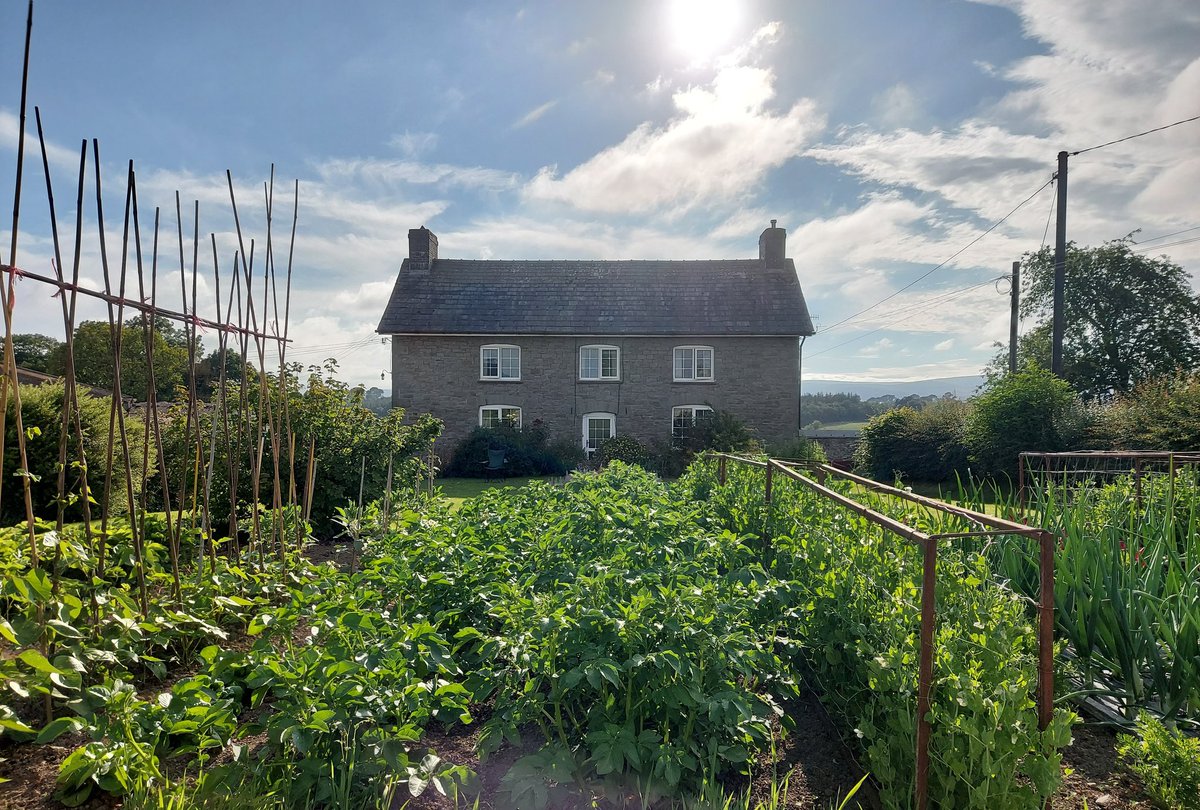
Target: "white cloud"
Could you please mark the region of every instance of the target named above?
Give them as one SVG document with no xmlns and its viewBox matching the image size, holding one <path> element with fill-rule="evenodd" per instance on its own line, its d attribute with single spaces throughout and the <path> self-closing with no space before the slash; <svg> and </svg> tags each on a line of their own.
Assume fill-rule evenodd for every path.
<svg viewBox="0 0 1200 810">
<path fill-rule="evenodd" d="M 524 189 L 528 200 L 570 205 L 581 210 L 607 213 L 658 212 L 669 217 L 699 206 L 735 207 L 758 189 L 767 173 L 796 155 L 823 126 L 824 119 L 810 100 L 799 101 L 784 113 L 775 113 L 766 106 L 775 94 L 773 73 L 766 69 L 739 66 L 722 69 L 709 87 L 693 87 L 673 94 L 676 115 L 663 126 L 643 122 L 622 141 L 560 176 L 556 166 L 544 167 Z"/>
<path fill-rule="evenodd" d="M 389 142 L 390 146 L 400 150 L 402 154 L 410 158 L 417 157 L 436 148 L 439 138 L 436 132 L 413 132 L 407 131 L 394 136 Z"/>
<path fill-rule="evenodd" d="M 512 124 L 512 129 L 518 129 L 529 125 L 537 121 L 557 105 L 559 100 L 555 99 L 546 102 L 532 109 L 519 119 Z"/>
<path fill-rule="evenodd" d="M 955 338 L 951 338 L 944 341 L 942 341 L 934 345 L 933 350 L 939 352 L 948 351 L 953 348 L 955 344 Z"/>
<path fill-rule="evenodd" d="M 410 160 L 390 160 L 371 158 L 353 159 L 330 159 L 314 166 L 321 180 L 334 183 L 355 183 L 381 188 L 403 184 L 500 190 L 514 188 L 520 180 L 515 173 L 489 168 L 427 163 Z"/>
<path fill-rule="evenodd" d="M 857 354 L 858 357 L 869 358 L 875 358 L 895 347 L 895 345 L 893 341 L 885 337 L 861 349 Z"/>
</svg>

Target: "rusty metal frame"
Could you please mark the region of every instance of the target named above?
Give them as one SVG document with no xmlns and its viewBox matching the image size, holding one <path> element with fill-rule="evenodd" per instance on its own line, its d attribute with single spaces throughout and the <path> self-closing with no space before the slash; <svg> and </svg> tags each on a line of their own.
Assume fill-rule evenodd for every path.
<svg viewBox="0 0 1200 810">
<path fill-rule="evenodd" d="M 1142 480 L 1145 462 L 1166 462 L 1173 489 L 1175 473 L 1180 464 L 1200 464 L 1200 451 L 1121 451 L 1103 450 L 1099 451 L 1069 451 L 1049 452 L 1031 451 L 1021 452 L 1018 457 L 1018 506 L 1024 512 L 1026 497 L 1026 475 L 1039 472 L 1045 477 L 1047 473 L 1065 469 L 1065 463 L 1073 461 L 1102 460 L 1131 460 L 1133 465 L 1130 472 L 1134 475 L 1136 498 L 1139 505 L 1142 498 Z M 1039 466 L 1036 472 L 1030 461 L 1039 461 Z"/>
<path fill-rule="evenodd" d="M 950 504 L 893 487 L 818 462 L 789 462 L 768 458 L 766 462 L 725 453 L 710 453 L 718 462 L 718 476 L 722 486 L 727 478 L 727 461 L 766 469 L 765 498 L 768 534 L 771 516 L 773 471 L 777 471 L 807 488 L 922 548 L 922 580 L 920 641 L 918 675 L 915 801 L 918 810 L 926 808 L 928 800 L 929 744 L 931 732 L 928 716 L 931 707 L 936 621 L 937 551 L 939 541 L 959 538 L 1013 534 L 1037 539 L 1039 544 L 1040 597 L 1038 603 L 1038 681 L 1037 698 L 1039 729 L 1044 731 L 1053 719 L 1054 703 L 1053 650 L 1054 594 L 1054 544 L 1057 538 L 1052 532 Z M 825 486 L 824 482 L 829 474 L 851 481 L 870 490 L 914 502 L 987 528 L 980 531 L 927 534 Z M 819 481 L 801 474 L 796 468 L 812 470 Z"/>
</svg>

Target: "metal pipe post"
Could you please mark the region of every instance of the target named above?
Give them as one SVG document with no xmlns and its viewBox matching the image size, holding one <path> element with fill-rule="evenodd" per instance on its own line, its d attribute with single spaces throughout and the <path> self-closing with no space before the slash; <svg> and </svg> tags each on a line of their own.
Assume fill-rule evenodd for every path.
<svg viewBox="0 0 1200 810">
<path fill-rule="evenodd" d="M 928 715 L 930 711 L 934 656 L 934 635 L 936 620 L 936 578 L 937 540 L 928 537 L 923 543 L 923 572 L 921 602 L 921 617 L 917 712 L 916 768 L 916 810 L 925 810 L 927 803 L 929 764 L 929 745 L 931 730 Z"/>
<path fill-rule="evenodd" d="M 1057 538 L 1053 533 L 1046 531 L 1039 534 L 1040 554 L 1040 595 L 1038 607 L 1039 611 L 1039 662 L 1038 707 L 1039 729 L 1044 731 L 1052 720 L 1054 708 L 1054 684 L 1053 661 L 1054 649 L 1055 553 L 1054 544 Z"/>
</svg>

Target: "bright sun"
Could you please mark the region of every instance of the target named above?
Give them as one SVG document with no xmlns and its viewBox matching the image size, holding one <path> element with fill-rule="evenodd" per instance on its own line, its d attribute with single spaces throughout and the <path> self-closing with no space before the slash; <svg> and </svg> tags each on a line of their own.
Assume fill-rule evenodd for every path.
<svg viewBox="0 0 1200 810">
<path fill-rule="evenodd" d="M 740 15 L 740 0 L 671 0 L 669 7 L 670 28 L 675 47 L 694 60 L 700 61 L 714 56 L 729 41 Z"/>
</svg>

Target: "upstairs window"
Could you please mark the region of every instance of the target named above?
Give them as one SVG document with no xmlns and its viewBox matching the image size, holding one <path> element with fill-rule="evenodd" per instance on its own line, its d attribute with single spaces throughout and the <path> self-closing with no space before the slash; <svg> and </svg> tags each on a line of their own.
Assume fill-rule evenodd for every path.
<svg viewBox="0 0 1200 810">
<path fill-rule="evenodd" d="M 520 380 L 520 347 L 513 345 L 486 345 L 481 348 L 480 363 L 480 378 L 484 380 L 493 380 L 516 381 Z"/>
<path fill-rule="evenodd" d="M 521 428 L 521 407 L 506 405 L 488 405 L 480 407 L 479 416 L 479 425 L 484 428 L 494 428 L 506 426 Z"/>
<path fill-rule="evenodd" d="M 672 412 L 672 436 L 676 439 L 682 439 L 687 437 L 695 426 L 710 418 L 714 409 L 707 405 L 685 405 L 673 407 Z"/>
<path fill-rule="evenodd" d="M 618 347 L 605 345 L 588 345 L 580 348 L 579 363 L 579 379 L 584 380 L 618 380 L 620 376 L 620 351 Z"/>
<path fill-rule="evenodd" d="M 680 346 L 674 348 L 673 359 L 673 380 L 677 382 L 688 382 L 713 381 L 713 361 L 714 351 L 712 347 L 704 346 Z"/>
</svg>

